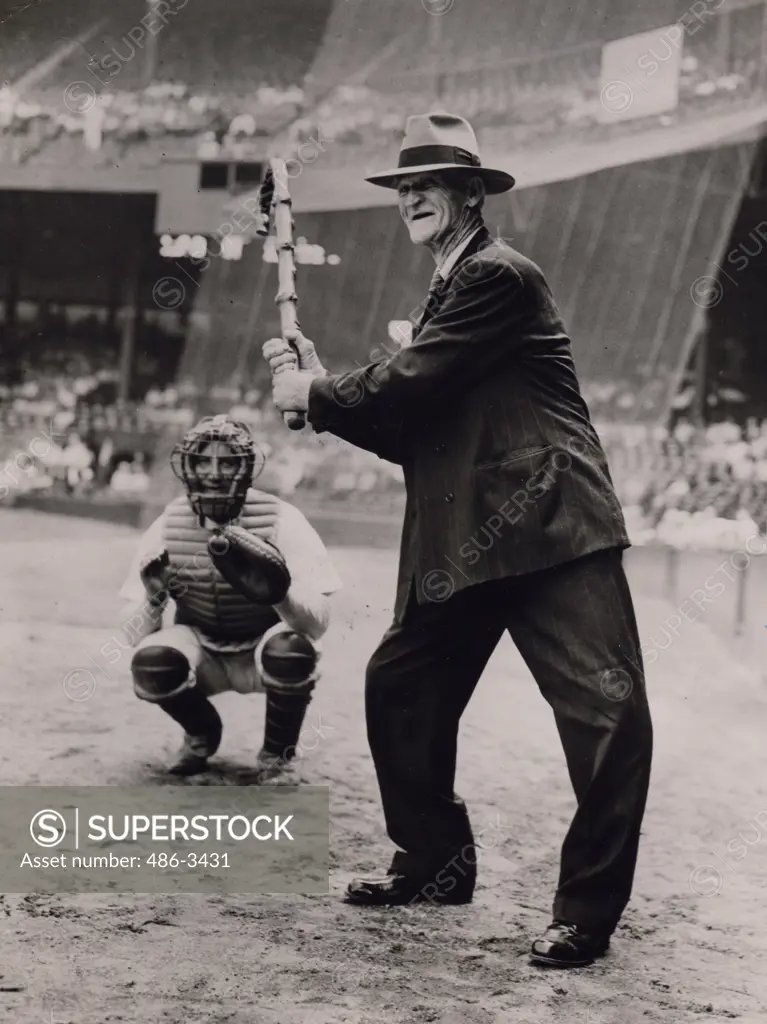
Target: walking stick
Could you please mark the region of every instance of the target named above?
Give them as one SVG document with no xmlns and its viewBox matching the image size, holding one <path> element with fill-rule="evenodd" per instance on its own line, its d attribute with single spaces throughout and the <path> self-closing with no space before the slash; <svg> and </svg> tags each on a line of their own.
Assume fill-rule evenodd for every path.
<svg viewBox="0 0 767 1024">
<path fill-rule="evenodd" d="M 279 308 L 282 336 L 284 340 L 287 332 L 300 329 L 296 313 L 297 299 L 295 288 L 296 272 L 294 254 L 292 208 L 292 202 L 288 187 L 288 176 L 285 160 L 273 157 L 267 163 L 259 195 L 261 218 L 261 226 L 257 228 L 257 234 L 263 237 L 268 236 L 273 226 L 278 258 L 278 291 L 275 301 Z M 304 412 L 286 412 L 283 419 L 291 430 L 300 430 L 306 425 Z M 296 366 L 299 361 L 296 354 Z"/>
</svg>

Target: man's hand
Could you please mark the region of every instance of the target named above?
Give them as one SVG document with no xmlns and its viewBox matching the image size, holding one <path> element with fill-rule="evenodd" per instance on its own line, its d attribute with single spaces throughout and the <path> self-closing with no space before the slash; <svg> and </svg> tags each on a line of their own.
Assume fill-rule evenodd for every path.
<svg viewBox="0 0 767 1024">
<path fill-rule="evenodd" d="M 272 385 L 273 389 L 273 400 L 276 407 L 281 413 L 290 412 L 308 412 L 309 391 L 312 383 L 317 377 L 324 375 L 293 369 L 282 369 L 273 375 Z"/>
<path fill-rule="evenodd" d="M 163 551 L 143 564 L 140 569 L 140 576 L 150 605 L 154 610 L 162 611 L 168 602 L 169 596 L 169 585 L 172 580 L 169 558 L 167 551 Z"/>
<path fill-rule="evenodd" d="M 271 339 L 264 344 L 262 352 L 270 367 L 271 373 L 281 372 L 283 368 L 296 369 L 309 373 L 314 377 L 324 376 L 327 372 L 320 361 L 313 343 L 302 335 L 300 331 L 287 331 L 285 338 Z"/>
</svg>

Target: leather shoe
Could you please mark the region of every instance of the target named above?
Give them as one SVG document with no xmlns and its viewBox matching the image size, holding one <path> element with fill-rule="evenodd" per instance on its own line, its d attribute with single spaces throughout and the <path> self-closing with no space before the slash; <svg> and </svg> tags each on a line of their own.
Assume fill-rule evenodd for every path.
<svg viewBox="0 0 767 1024">
<path fill-rule="evenodd" d="M 606 933 L 588 932 L 580 926 L 566 922 L 554 920 L 548 928 L 543 937 L 533 941 L 531 957 L 534 962 L 555 967 L 575 967 L 586 966 L 605 953 L 609 947 L 610 935 Z"/>
<path fill-rule="evenodd" d="M 371 879 L 354 879 L 346 889 L 346 901 L 355 905 L 368 906 L 397 906 L 421 903 L 429 903 L 441 905 L 461 905 L 471 902 L 473 894 L 473 887 L 456 887 L 447 892 L 435 891 L 435 883 L 429 879 L 425 880 L 401 873 L 392 872 L 383 877 Z"/>
</svg>

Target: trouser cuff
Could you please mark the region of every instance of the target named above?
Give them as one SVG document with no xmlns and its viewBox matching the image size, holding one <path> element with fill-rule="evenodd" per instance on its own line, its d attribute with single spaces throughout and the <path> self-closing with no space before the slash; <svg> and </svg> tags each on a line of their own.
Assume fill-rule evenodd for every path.
<svg viewBox="0 0 767 1024">
<path fill-rule="evenodd" d="M 615 929 L 620 918 L 622 911 L 617 912 L 606 903 L 600 905 L 596 902 L 588 903 L 572 898 L 555 898 L 553 905 L 553 916 L 555 920 L 560 920 L 577 925 L 589 932 L 611 935 Z"/>
<path fill-rule="evenodd" d="M 439 875 L 443 878 L 453 878 L 458 883 L 473 880 L 477 872 L 477 850 L 473 843 L 468 843 L 462 848 L 431 853 L 427 856 L 417 856 L 401 851 L 395 851 L 388 873 L 404 874 L 424 878 L 433 878 Z"/>
</svg>

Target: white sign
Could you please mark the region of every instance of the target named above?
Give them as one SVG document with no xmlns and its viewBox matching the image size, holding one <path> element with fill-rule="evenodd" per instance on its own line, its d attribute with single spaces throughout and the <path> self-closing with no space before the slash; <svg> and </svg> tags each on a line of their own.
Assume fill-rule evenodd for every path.
<svg viewBox="0 0 767 1024">
<path fill-rule="evenodd" d="M 313 265 L 319 266 L 327 264 L 335 266 L 341 262 L 340 257 L 333 254 L 327 254 L 321 245 L 309 243 L 306 238 L 300 237 L 295 241 L 294 256 L 296 264 Z M 265 262 L 278 263 L 278 252 L 274 236 L 269 235 L 265 240 L 263 248 L 263 258 Z"/>
<path fill-rule="evenodd" d="M 600 82 L 600 105 L 597 119 L 602 123 L 611 123 L 666 113 L 677 108 L 679 96 L 679 83 L 685 28 L 680 24 L 673 24 L 663 28 L 620 39 L 606 44 L 603 49 Z"/>
<path fill-rule="evenodd" d="M 175 237 L 169 234 L 162 234 L 160 241 L 160 256 L 177 259 L 187 257 L 197 260 L 202 260 L 208 255 L 208 239 L 204 236 L 183 234 Z M 243 236 L 228 235 L 221 238 L 219 255 L 225 260 L 238 261 L 242 258 L 243 251 L 246 240 Z"/>
<path fill-rule="evenodd" d="M 160 237 L 160 256 L 175 259 L 188 257 L 198 261 L 205 259 L 208 254 L 208 238 L 199 234 L 194 235 L 184 234 L 176 236 L 166 233 Z M 340 257 L 334 254 L 327 254 L 322 246 L 308 243 L 307 238 L 299 237 L 295 243 L 294 255 L 296 264 L 337 266 L 341 261 Z M 244 247 L 248 240 L 243 236 L 230 235 L 222 237 L 214 246 L 210 256 L 220 256 L 225 260 L 238 261 L 242 258 Z M 274 236 L 269 236 L 265 241 L 263 247 L 263 261 L 270 263 L 278 263 L 278 253 Z M 216 253 L 216 246 L 220 246 L 220 251 Z"/>
</svg>

